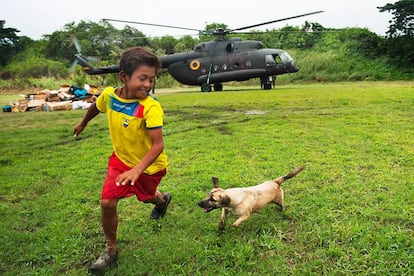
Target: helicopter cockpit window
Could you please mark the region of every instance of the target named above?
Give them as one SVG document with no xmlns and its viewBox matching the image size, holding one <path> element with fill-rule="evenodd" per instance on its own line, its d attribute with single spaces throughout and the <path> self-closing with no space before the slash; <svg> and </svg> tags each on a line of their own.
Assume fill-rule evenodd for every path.
<svg viewBox="0 0 414 276">
<path fill-rule="evenodd" d="M 294 60 L 293 59 L 287 52 L 282 52 L 280 55 L 281 60 L 285 63 L 290 63 Z"/>
<path fill-rule="evenodd" d="M 279 55 L 275 55 L 273 56 L 276 63 L 277 64 L 282 64 L 282 60 L 280 56 Z"/>
<path fill-rule="evenodd" d="M 257 49 L 261 49 L 265 48 L 264 44 L 262 42 L 258 42 Z"/>
</svg>

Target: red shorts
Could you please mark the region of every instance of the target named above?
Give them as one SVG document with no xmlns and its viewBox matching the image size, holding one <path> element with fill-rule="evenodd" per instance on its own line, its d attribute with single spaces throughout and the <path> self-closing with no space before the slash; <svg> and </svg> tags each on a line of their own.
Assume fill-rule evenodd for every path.
<svg viewBox="0 0 414 276">
<path fill-rule="evenodd" d="M 166 168 L 152 175 L 142 173 L 134 184 L 133 186 L 129 184 L 116 186 L 116 178 L 121 174 L 126 171 L 130 170 L 131 168 L 118 159 L 114 153 L 113 153 L 109 159 L 108 165 L 108 169 L 106 177 L 102 191 L 101 199 L 119 199 L 127 197 L 134 195 L 141 201 L 147 201 L 151 199 L 155 196 L 158 186 L 161 180 L 166 174 Z"/>
</svg>

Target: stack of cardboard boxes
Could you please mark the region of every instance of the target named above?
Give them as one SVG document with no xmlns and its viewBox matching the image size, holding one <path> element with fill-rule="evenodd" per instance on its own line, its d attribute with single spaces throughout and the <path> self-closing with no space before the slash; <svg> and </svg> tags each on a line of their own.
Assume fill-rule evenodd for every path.
<svg viewBox="0 0 414 276">
<path fill-rule="evenodd" d="M 74 86 L 66 85 L 62 85 L 59 90 L 49 90 L 47 89 L 40 91 L 36 94 L 29 94 L 23 99 L 19 100 L 11 105 L 11 112 L 41 111 L 73 110 L 72 109 L 82 106 L 87 106 L 87 104 L 94 102 L 100 93 L 99 89 L 95 86 L 86 86 L 82 89 Z M 87 103 L 81 105 L 79 102 Z"/>
</svg>

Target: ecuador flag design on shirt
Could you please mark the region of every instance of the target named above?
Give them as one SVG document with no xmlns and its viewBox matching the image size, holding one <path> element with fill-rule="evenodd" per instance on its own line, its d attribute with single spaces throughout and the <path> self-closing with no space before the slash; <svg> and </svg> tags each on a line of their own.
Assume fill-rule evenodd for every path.
<svg viewBox="0 0 414 276">
<path fill-rule="evenodd" d="M 163 127 L 163 111 L 159 102 L 149 95 L 144 99 L 124 99 L 119 97 L 115 92 L 115 87 L 107 87 L 97 99 L 96 104 L 99 111 L 107 114 L 109 130 L 113 146 L 113 150 L 119 159 L 128 166 L 133 167 L 139 163 L 151 147 L 151 141 L 148 134 L 148 130 Z M 166 168 L 167 166 L 167 159 L 164 150 L 158 157 L 144 172 L 148 174 L 153 174 Z"/>
</svg>

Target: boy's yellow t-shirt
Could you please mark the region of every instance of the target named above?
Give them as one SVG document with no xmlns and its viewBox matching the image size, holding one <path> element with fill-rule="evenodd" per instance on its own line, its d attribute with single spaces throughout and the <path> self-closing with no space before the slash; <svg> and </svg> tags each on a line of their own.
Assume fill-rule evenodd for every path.
<svg viewBox="0 0 414 276">
<path fill-rule="evenodd" d="M 119 97 L 115 92 L 115 88 L 111 87 L 107 87 L 103 91 L 101 95 L 97 98 L 96 105 L 99 111 L 107 114 L 109 130 L 114 152 L 119 159 L 128 166 L 133 167 L 138 164 L 151 147 L 151 141 L 148 135 L 147 129 L 163 128 L 163 110 L 159 102 L 149 95 L 144 99 L 124 99 Z M 164 150 L 158 157 L 144 172 L 151 175 L 160 171 L 167 167 L 167 158 Z"/>
</svg>

